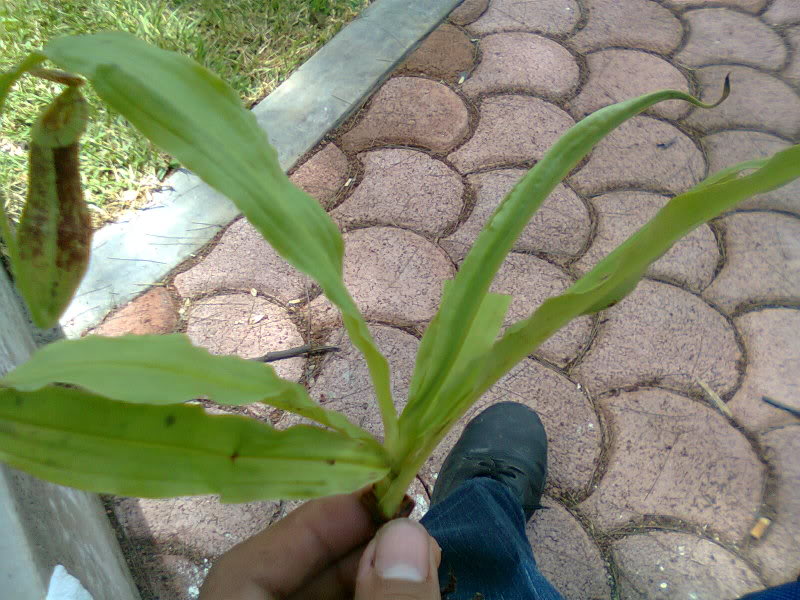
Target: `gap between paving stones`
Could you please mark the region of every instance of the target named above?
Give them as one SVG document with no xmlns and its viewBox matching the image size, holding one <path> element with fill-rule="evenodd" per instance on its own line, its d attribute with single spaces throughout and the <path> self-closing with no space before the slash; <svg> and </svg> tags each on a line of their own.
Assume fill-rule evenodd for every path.
<svg viewBox="0 0 800 600">
<path fill-rule="evenodd" d="M 286 168 L 292 165 L 334 127 L 347 117 L 436 26 L 459 4 L 461 0 L 378 0 L 347 26 L 252 111 L 260 125 L 268 129 L 271 141 L 278 151 L 280 163 Z M 75 298 L 62 319 L 62 327 L 68 336 L 75 337 L 101 321 L 108 312 L 132 299 L 163 278 L 176 266 L 215 237 L 217 228 L 228 223 L 239 213 L 228 200 L 183 169 L 167 180 L 164 190 L 156 195 L 155 204 L 138 212 L 126 221 L 109 225 L 95 234 L 89 269 Z M 159 236 L 178 237 L 180 246 L 153 247 L 152 239 Z M 392 36 L 384 35 L 380 22 L 391 23 Z"/>
</svg>

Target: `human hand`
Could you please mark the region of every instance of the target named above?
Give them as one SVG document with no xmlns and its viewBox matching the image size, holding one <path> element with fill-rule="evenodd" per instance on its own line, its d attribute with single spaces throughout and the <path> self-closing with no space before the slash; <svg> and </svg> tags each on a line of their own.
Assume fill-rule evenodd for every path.
<svg viewBox="0 0 800 600">
<path fill-rule="evenodd" d="M 308 502 L 277 523 L 231 549 L 216 561 L 202 587 L 199 600 L 400 600 L 440 600 L 437 570 L 440 559 L 440 549 L 421 524 L 405 519 L 397 519 L 383 526 L 377 533 L 369 514 L 361 503 L 360 493 L 338 496 Z"/>
</svg>

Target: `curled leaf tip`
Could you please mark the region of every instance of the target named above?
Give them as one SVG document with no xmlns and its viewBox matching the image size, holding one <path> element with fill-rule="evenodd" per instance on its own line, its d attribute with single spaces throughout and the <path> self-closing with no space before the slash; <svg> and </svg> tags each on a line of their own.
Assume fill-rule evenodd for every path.
<svg viewBox="0 0 800 600">
<path fill-rule="evenodd" d="M 731 87 L 730 80 L 731 74 L 732 73 L 728 72 L 725 77 L 722 94 L 719 99 L 715 102 L 711 104 L 706 105 L 705 108 L 714 108 L 720 105 L 730 94 Z"/>
</svg>

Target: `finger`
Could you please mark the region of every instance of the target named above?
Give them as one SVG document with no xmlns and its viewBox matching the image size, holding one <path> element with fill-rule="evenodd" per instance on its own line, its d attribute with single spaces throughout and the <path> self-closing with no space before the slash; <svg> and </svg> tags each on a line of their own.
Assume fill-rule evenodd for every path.
<svg viewBox="0 0 800 600">
<path fill-rule="evenodd" d="M 303 586 L 290 596 L 288 600 L 352 600 L 354 594 L 356 578 L 359 562 L 366 547 L 364 544 L 308 581 Z"/>
<path fill-rule="evenodd" d="M 236 546 L 220 558 L 209 573 L 201 592 L 200 600 L 238 600 L 247 596 L 234 594 L 239 590 L 246 590 L 255 584 L 261 591 L 262 596 L 268 594 L 278 597 L 289 596 L 304 584 L 307 579 L 321 571 L 367 541 L 374 534 L 375 526 L 360 501 L 360 493 L 336 496 L 308 502 L 285 518 L 258 534 Z"/>
<path fill-rule="evenodd" d="M 440 591 L 437 571 L 441 556 L 439 547 L 421 524 L 406 519 L 397 519 L 384 526 L 365 550 L 360 562 L 357 577 L 355 600 L 440 600 Z"/>
</svg>

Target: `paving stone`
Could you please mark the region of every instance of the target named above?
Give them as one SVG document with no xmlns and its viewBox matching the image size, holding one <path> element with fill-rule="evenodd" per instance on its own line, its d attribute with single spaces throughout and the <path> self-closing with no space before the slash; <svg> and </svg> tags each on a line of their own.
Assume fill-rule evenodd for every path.
<svg viewBox="0 0 800 600">
<path fill-rule="evenodd" d="M 387 227 L 372 227 L 353 231 L 344 235 L 345 246 L 344 281 L 354 299 L 367 320 L 402 326 L 422 327 L 434 316 L 440 301 L 444 281 L 453 277 L 454 269 L 446 254 L 437 246 L 418 235 L 405 230 Z M 310 303 L 309 308 L 314 327 L 323 329 L 335 326 L 339 320 L 338 313 L 323 295 Z"/>
<path fill-rule="evenodd" d="M 580 18 L 580 10 L 578 4 L 575 0 L 538 0 L 534 2 L 519 2 L 519 0 L 493 0 L 482 17 L 469 26 L 470 31 L 480 34 L 494 33 L 502 31 L 526 31 L 556 35 L 562 35 L 570 33 Z"/>
<path fill-rule="evenodd" d="M 562 374 L 531 359 L 524 359 L 502 378 L 473 405 L 445 437 L 420 471 L 420 476 L 432 488 L 446 456 L 457 441 L 467 423 L 491 405 L 509 400 L 525 404 L 539 413 L 547 433 L 549 446 L 547 490 L 581 494 L 588 488 L 600 455 L 602 443 L 600 423 L 591 403 L 579 388 Z"/>
<path fill-rule="evenodd" d="M 342 136 L 341 143 L 346 151 L 355 152 L 377 145 L 399 144 L 424 147 L 435 152 L 449 152 L 466 137 L 469 131 L 469 115 L 462 99 L 454 92 L 443 84 L 419 77 L 395 77 L 386 82 L 374 96 L 362 120 L 352 129 Z"/>
<path fill-rule="evenodd" d="M 441 162 L 421 152 L 403 149 L 387 149 L 364 153 L 358 156 L 363 161 L 365 171 L 363 180 L 343 203 L 331 212 L 332 218 L 347 229 L 355 225 L 373 224 L 390 225 L 407 228 L 437 237 L 457 222 L 463 205 L 463 184 L 460 175 Z"/>
<path fill-rule="evenodd" d="M 786 47 L 778 34 L 756 17 L 744 14 L 724 8 L 710 8 L 684 12 L 683 16 L 689 28 L 689 36 L 684 48 L 674 56 L 676 61 L 691 67 L 723 63 L 733 63 L 750 65 L 754 67 L 768 69 L 779 69 L 786 59 Z"/>
<path fill-rule="evenodd" d="M 311 280 L 299 272 L 287 262 L 265 241 L 261 235 L 246 219 L 242 218 L 232 224 L 207 256 L 194 266 L 174 278 L 174 286 L 183 298 L 192 298 L 202 294 L 226 290 L 248 291 L 252 289 L 285 302 L 297 299 L 305 299 L 311 287 Z"/>
<path fill-rule="evenodd" d="M 524 230 L 513 248 L 517 251 L 546 253 L 559 262 L 565 262 L 578 253 L 589 239 L 591 223 L 587 208 L 577 195 L 560 183 L 543 203 Z M 476 194 L 476 203 L 468 219 L 450 236 L 440 241 L 440 244 L 456 263 L 461 263 L 482 229 L 508 192 L 527 171 L 519 169 L 510 169 L 478 173 L 467 177 Z"/>
<path fill-rule="evenodd" d="M 790 63 L 786 66 L 782 73 L 784 78 L 796 86 L 800 86 L 800 25 L 787 29 L 784 33 L 792 49 L 791 59 Z"/>
<path fill-rule="evenodd" d="M 678 598 L 697 600 L 735 600 L 746 594 L 763 588 L 756 573 L 745 562 L 714 542 L 689 534 L 664 531 L 655 531 L 623 537 L 612 544 L 613 557 L 619 569 L 618 580 L 621 600 L 672 600 Z"/>
<path fill-rule="evenodd" d="M 704 292 L 704 297 L 730 312 L 740 305 L 755 302 L 768 303 L 797 302 L 800 298 L 800 219 L 784 214 L 767 212 L 734 213 L 719 220 L 725 231 L 725 244 L 727 251 L 727 261 L 715 280 Z"/>
<path fill-rule="evenodd" d="M 791 23 L 800 22 L 800 5 L 794 0 L 773 0 L 772 5 L 762 14 L 762 19 L 768 23 L 774 25 L 786 25 Z"/>
<path fill-rule="evenodd" d="M 709 173 L 713 173 L 722 169 L 744 161 L 767 157 L 793 145 L 776 136 L 761 132 L 743 131 L 725 131 L 709 135 L 699 140 L 706 151 L 709 165 Z M 755 196 L 738 204 L 736 209 L 774 209 L 792 212 L 800 215 L 800 181 L 795 181 L 778 189 Z"/>
<path fill-rule="evenodd" d="M 113 499 L 114 513 L 125 530 L 127 537 L 136 540 L 153 540 L 162 552 L 187 555 L 196 558 L 214 559 L 228 550 L 234 545 L 258 533 L 273 521 L 279 508 L 279 501 L 270 501 L 230 504 L 222 504 L 216 496 L 195 496 L 166 499 L 150 499 L 122 497 Z"/>
<path fill-rule="evenodd" d="M 748 554 L 761 564 L 763 574 L 769 585 L 777 585 L 795 580 L 800 572 L 800 462 L 796 459 L 800 453 L 800 426 L 792 425 L 768 432 L 762 436 L 760 441 L 765 449 L 768 461 L 776 469 L 777 483 L 777 493 L 768 501 L 776 510 L 772 524 L 762 540 L 750 547 Z"/>
<path fill-rule="evenodd" d="M 762 401 L 762 397 L 767 396 L 800 411 L 800 380 L 797 375 L 800 371 L 800 344 L 796 335 L 800 330 L 800 310 L 785 308 L 774 308 L 747 313 L 735 319 L 735 325 L 742 336 L 748 359 L 742 385 L 728 405 L 740 424 L 749 429 L 756 431 L 791 422 L 797 422 L 797 418 Z"/>
<path fill-rule="evenodd" d="M 729 7 L 738 8 L 752 13 L 756 13 L 763 9 L 768 0 L 719 0 L 714 3 Z M 659 0 L 666 6 L 678 9 L 687 8 L 706 7 L 709 0 Z"/>
<path fill-rule="evenodd" d="M 731 541 L 736 541 L 747 534 L 760 506 L 765 473 L 763 466 L 746 438 L 728 423 L 722 415 L 709 406 L 667 390 L 653 388 L 621 393 L 601 400 L 600 405 L 607 417 L 610 445 L 607 470 L 594 493 L 579 506 L 601 529 L 610 530 L 647 515 L 660 515 L 684 520 L 699 526 L 706 526 Z"/>
<path fill-rule="evenodd" d="M 480 107 L 480 120 L 473 136 L 467 143 L 449 156 L 450 161 L 464 174 L 484 167 L 501 166 L 540 159 L 544 153 L 574 122 L 568 114 L 556 106 L 538 98 L 511 95 L 491 97 L 484 100 Z"/>
<path fill-rule="evenodd" d="M 726 74 L 731 73 L 731 95 L 719 106 L 712 109 L 703 109 L 695 108 L 686 119 L 687 124 L 705 133 L 726 129 L 743 128 L 761 129 L 774 132 L 790 138 L 800 135 L 800 99 L 788 84 L 771 75 L 743 66 L 724 65 L 699 68 L 695 73 L 701 89 L 700 97 L 706 101 L 714 101 L 719 98 Z"/>
<path fill-rule="evenodd" d="M 458 25 L 466 25 L 473 22 L 485 12 L 489 4 L 489 0 L 464 0 L 459 6 L 450 13 L 449 20 Z"/>
<path fill-rule="evenodd" d="M 579 95 L 569 103 L 569 110 L 577 121 L 603 107 L 647 93 L 664 89 L 674 89 L 689 92 L 688 82 L 682 73 L 667 61 L 651 54 L 634 50 L 609 49 L 591 53 L 586 57 L 589 73 L 589 77 Z M 688 113 L 690 105 L 685 102 L 674 100 L 660 103 L 648 109 L 649 113 L 671 119 L 679 119 Z"/>
<path fill-rule="evenodd" d="M 683 32 L 682 25 L 672 12 L 649 0 L 584 0 L 583 4 L 588 13 L 588 23 L 570 39 L 569 42 L 577 51 L 586 52 L 612 46 L 643 49 L 664 54 L 668 54 L 676 49 L 680 43 Z"/>
<path fill-rule="evenodd" d="M 154 287 L 122 308 L 107 317 L 103 323 L 96 329 L 90 332 L 97 335 L 113 337 L 129 334 L 145 335 L 174 333 L 179 321 L 177 309 L 173 300 L 168 291 L 162 287 Z"/>
<path fill-rule="evenodd" d="M 514 296 L 503 324 L 507 327 L 527 317 L 547 299 L 564 292 L 574 281 L 559 268 L 541 259 L 528 255 L 512 253 L 506 259 L 499 270 L 490 289 L 496 293 L 509 294 Z M 588 341 L 591 329 L 591 321 L 589 317 L 580 317 L 557 332 L 537 350 L 536 354 L 558 365 L 563 366 L 575 357 Z"/>
<path fill-rule="evenodd" d="M 667 196 L 641 191 L 610 192 L 590 199 L 595 208 L 596 230 L 592 245 L 583 257 L 573 265 L 580 273 L 585 273 L 610 252 L 651 219 L 670 200 Z M 701 291 L 711 282 L 720 257 L 716 238 L 708 225 L 703 225 L 677 242 L 667 253 L 650 266 L 647 276 L 673 281 L 694 291 Z"/>
<path fill-rule="evenodd" d="M 544 497 L 542 503 L 547 509 L 536 512 L 527 526 L 526 531 L 534 553 L 538 569 L 566 600 L 603 600 L 611 598 L 608 573 L 598 547 L 576 519 L 562 506 L 548 497 Z"/>
<path fill-rule="evenodd" d="M 678 193 L 684 191 L 701 180 L 705 171 L 705 162 L 702 154 L 689 137 L 671 125 L 649 117 L 637 116 L 624 123 L 605 138 L 596 146 L 587 164 L 568 180 L 577 191 L 587 195 L 599 194 L 614 188 L 641 188 Z"/>
<path fill-rule="evenodd" d="M 345 414 L 351 421 L 375 435 L 382 437 L 383 428 L 380 414 L 365 359 L 349 340 L 343 329 L 337 329 L 326 339 L 326 344 L 338 346 L 341 350 L 327 355 L 320 373 L 311 386 L 311 395 L 325 407 Z M 405 407 L 419 343 L 414 336 L 401 330 L 373 324 L 370 329 L 378 347 L 387 358 L 392 376 L 392 392 L 398 414 Z"/>
<path fill-rule="evenodd" d="M 222 294 L 201 299 L 191 306 L 188 314 L 186 332 L 193 343 L 205 348 L 214 354 L 236 355 L 242 358 L 255 358 L 272 351 L 282 350 L 303 345 L 304 341 L 285 309 L 275 305 L 263 298 L 245 294 Z M 271 363 L 277 374 L 286 379 L 297 381 L 302 376 L 305 360 L 297 357 Z"/>
<path fill-rule="evenodd" d="M 327 144 L 300 166 L 291 177 L 292 182 L 321 203 L 324 208 L 329 209 L 335 202 L 339 192 L 347 181 L 349 170 L 349 163 L 344 153 L 335 144 Z"/>
<path fill-rule="evenodd" d="M 469 38 L 458 28 L 449 24 L 444 24 L 432 32 L 419 47 L 405 62 L 398 71 L 402 73 L 421 73 L 453 83 L 459 79 L 460 74 L 471 69 L 475 58 L 475 48 Z"/>
<path fill-rule="evenodd" d="M 633 292 L 616 305 L 601 314 L 601 324 L 596 338 L 586 355 L 573 371 L 573 375 L 586 386 L 592 394 L 598 394 L 608 390 L 650 382 L 681 390 L 703 393 L 697 381 L 701 380 L 722 396 L 731 391 L 737 383 L 737 364 L 742 358 L 732 327 L 722 315 L 696 296 L 672 285 L 644 279 Z"/>
<path fill-rule="evenodd" d="M 463 85 L 463 92 L 470 97 L 475 97 L 481 94 L 505 91 L 526 92 L 549 99 L 557 100 L 571 94 L 579 83 L 579 71 L 577 63 L 572 54 L 561 45 L 547 38 L 524 32 L 513 32 L 489 35 L 481 40 L 482 58 L 472 75 Z"/>
</svg>

